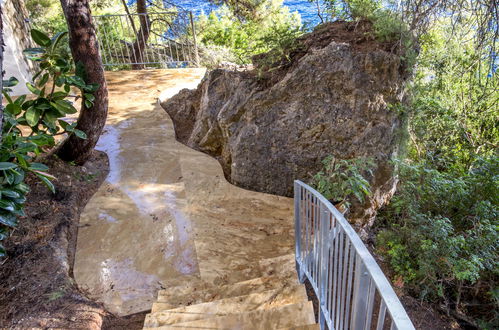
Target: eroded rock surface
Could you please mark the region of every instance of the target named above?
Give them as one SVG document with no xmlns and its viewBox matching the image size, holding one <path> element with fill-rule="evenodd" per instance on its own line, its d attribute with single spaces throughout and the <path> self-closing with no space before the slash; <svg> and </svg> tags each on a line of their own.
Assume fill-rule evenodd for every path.
<svg viewBox="0 0 499 330">
<path fill-rule="evenodd" d="M 367 204 L 353 209 L 350 219 L 359 224 L 365 224 L 372 220 L 376 210 L 390 198 L 395 186 L 389 161 L 397 151 L 397 135 L 401 124 L 400 115 L 388 106 L 403 101 L 404 87 L 407 75 L 399 55 L 389 52 L 390 45 L 380 44 L 366 38 L 365 26 L 357 26 L 353 23 L 332 23 L 302 38 L 296 51 L 291 54 L 292 61 L 276 69 L 274 74 L 262 80 L 255 72 L 242 72 L 220 69 L 208 72 L 196 90 L 185 90 L 161 104 L 173 119 L 178 140 L 196 149 L 218 158 L 229 181 L 244 188 L 291 197 L 294 179 L 309 180 L 321 167 L 321 160 L 330 154 L 342 159 L 358 157 L 372 157 L 378 166 L 371 179 L 373 194 Z"/>
</svg>

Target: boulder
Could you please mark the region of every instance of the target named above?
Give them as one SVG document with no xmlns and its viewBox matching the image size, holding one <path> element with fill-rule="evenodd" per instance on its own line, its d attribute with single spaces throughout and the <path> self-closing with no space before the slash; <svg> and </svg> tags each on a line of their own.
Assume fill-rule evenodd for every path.
<svg viewBox="0 0 499 330">
<path fill-rule="evenodd" d="M 404 101 L 404 86 L 408 76 L 400 55 L 391 51 L 392 45 L 379 43 L 365 35 L 368 24 L 338 22 L 328 24 L 298 40 L 297 45 L 286 61 L 279 62 L 270 69 L 258 65 L 258 57 L 252 71 L 219 69 L 208 71 L 196 90 L 184 90 L 170 99 L 163 101 L 162 105 L 174 122 L 177 139 L 190 147 L 209 154 L 218 159 L 228 180 L 235 185 L 252 190 L 292 197 L 294 179 L 307 181 L 321 169 L 321 160 L 330 155 L 342 159 L 358 157 L 371 157 L 377 166 L 371 179 L 373 194 L 364 205 L 354 205 L 349 215 L 351 221 L 360 225 L 370 224 L 379 208 L 393 196 L 396 183 L 390 161 L 398 151 L 398 138 L 401 127 L 401 115 L 390 106 Z"/>
</svg>

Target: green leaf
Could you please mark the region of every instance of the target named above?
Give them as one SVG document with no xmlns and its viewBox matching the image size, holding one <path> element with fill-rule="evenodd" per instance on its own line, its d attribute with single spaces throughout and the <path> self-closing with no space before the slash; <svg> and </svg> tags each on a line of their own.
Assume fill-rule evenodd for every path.
<svg viewBox="0 0 499 330">
<path fill-rule="evenodd" d="M 15 154 L 19 164 L 20 164 L 21 167 L 28 167 L 28 163 L 27 162 L 23 156 L 22 154 L 17 153 Z"/>
<path fill-rule="evenodd" d="M 31 170 L 44 171 L 46 171 L 50 168 L 44 164 L 40 163 L 31 163 L 30 167 L 28 168 Z"/>
<path fill-rule="evenodd" d="M 38 123 L 41 116 L 41 110 L 38 110 L 40 109 L 34 107 L 30 107 L 26 112 L 25 114 L 25 118 L 29 126 L 30 125 L 32 127 L 36 126 Z"/>
<path fill-rule="evenodd" d="M 3 245 L 1 243 L 0 246 L 0 257 L 5 257 L 6 255 L 6 251 Z"/>
<path fill-rule="evenodd" d="M 13 188 L 20 192 L 24 194 L 27 194 L 30 190 L 28 185 L 24 183 L 19 183 Z"/>
<path fill-rule="evenodd" d="M 0 200 L 0 208 L 1 208 L 10 212 L 11 212 L 15 211 L 15 207 L 14 203 L 11 202 L 6 200 Z"/>
<path fill-rule="evenodd" d="M 19 105 L 15 103 L 9 103 L 5 108 L 5 110 L 15 116 L 21 113 L 22 111 L 22 107 Z"/>
<path fill-rule="evenodd" d="M 70 126 L 70 124 L 63 120 L 58 120 L 60 126 L 65 130 L 66 130 L 66 128 L 69 124 Z"/>
<path fill-rule="evenodd" d="M 42 57 L 45 52 L 46 51 L 42 48 L 27 48 L 29 49 L 25 49 L 23 52 L 27 58 L 34 61 L 38 61 L 42 60 Z"/>
<path fill-rule="evenodd" d="M 43 182 L 52 193 L 55 193 L 55 186 L 53 184 L 47 177 L 36 172 L 34 172 L 37 177 Z"/>
<path fill-rule="evenodd" d="M 61 58 L 60 58 L 56 60 L 56 65 L 62 69 L 68 67 L 69 64 L 68 63 L 65 59 Z"/>
<path fill-rule="evenodd" d="M 51 41 L 52 41 L 52 49 L 54 49 L 58 46 L 59 42 L 69 33 L 67 31 L 63 31 L 58 33 L 53 37 Z"/>
<path fill-rule="evenodd" d="M 100 85 L 96 83 L 91 83 L 93 84 L 89 84 L 85 86 L 84 90 L 87 92 L 91 93 L 95 92 L 99 89 Z"/>
<path fill-rule="evenodd" d="M 39 146 L 53 146 L 55 143 L 55 141 L 53 137 L 49 135 L 45 134 L 41 134 L 43 135 L 35 135 L 31 137 L 27 138 L 34 143 Z"/>
<path fill-rule="evenodd" d="M 6 170 L 13 169 L 17 167 L 17 164 L 9 162 L 0 162 L 0 170 Z"/>
<path fill-rule="evenodd" d="M 40 31 L 35 29 L 32 29 L 31 31 L 31 35 L 34 41 L 39 45 L 43 47 L 47 47 L 51 45 L 52 41 L 51 40 L 47 35 Z"/>
<path fill-rule="evenodd" d="M 7 80 L 3 80 L 3 87 L 13 87 L 17 85 L 19 83 L 18 79 L 14 77 L 11 77 Z"/>
<path fill-rule="evenodd" d="M 4 240 L 9 237 L 9 233 L 10 235 L 8 228 L 4 227 L 0 227 L 0 241 Z"/>
<path fill-rule="evenodd" d="M 85 82 L 81 77 L 77 76 L 69 76 L 71 77 L 67 77 L 67 82 L 70 83 L 70 84 L 80 88 L 84 88 L 86 87 L 86 83 Z"/>
<path fill-rule="evenodd" d="M 73 114 L 77 112 L 76 108 L 69 102 L 65 100 L 56 100 L 56 101 L 49 103 L 60 112 L 64 114 Z"/>
<path fill-rule="evenodd" d="M 16 104 L 21 106 L 23 104 L 26 99 L 26 95 L 22 95 L 18 97 L 14 102 Z"/>
<path fill-rule="evenodd" d="M 63 75 L 59 76 L 56 80 L 56 86 L 60 87 L 66 82 L 66 78 Z"/>
<path fill-rule="evenodd" d="M 91 102 L 94 102 L 95 98 L 95 96 L 94 95 L 89 93 L 85 93 L 84 95 L 85 99 Z"/>
<path fill-rule="evenodd" d="M 30 83 L 26 83 L 26 85 L 29 91 L 30 90 L 33 94 L 40 95 L 41 95 L 42 91 L 38 89 Z"/>
<path fill-rule="evenodd" d="M 2 224 L 9 227 L 16 227 L 18 223 L 17 220 L 16 216 L 10 213 L 5 212 L 1 212 L 0 217 L 0 224 Z"/>
<path fill-rule="evenodd" d="M 12 198 L 19 198 L 22 196 L 19 193 L 13 190 L 9 190 L 5 189 L 7 190 L 1 190 L 2 197 L 3 196 L 4 196 Z"/>
<path fill-rule="evenodd" d="M 52 100 L 60 100 L 65 99 L 68 95 L 68 93 L 60 91 L 56 92 L 55 91 L 52 95 Z"/>
<path fill-rule="evenodd" d="M 94 104 L 90 101 L 89 100 L 85 100 L 85 106 L 87 109 L 92 107 L 93 105 Z"/>
<path fill-rule="evenodd" d="M 37 84 L 38 87 L 41 87 L 45 85 L 48 81 L 49 77 L 49 73 L 45 73 L 42 77 Z"/>
<path fill-rule="evenodd" d="M 87 139 L 87 137 L 86 133 L 80 130 L 76 129 L 74 129 L 74 134 L 78 137 L 82 139 Z"/>
<path fill-rule="evenodd" d="M 60 113 L 56 110 L 54 109 L 52 109 L 44 113 L 44 123 L 48 126 L 55 128 L 55 124 L 56 120 L 60 117 Z"/>
</svg>

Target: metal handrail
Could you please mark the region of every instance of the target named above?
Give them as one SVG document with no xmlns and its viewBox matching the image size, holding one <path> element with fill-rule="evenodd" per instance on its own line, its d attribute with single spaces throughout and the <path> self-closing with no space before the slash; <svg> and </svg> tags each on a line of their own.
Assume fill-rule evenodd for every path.
<svg viewBox="0 0 499 330">
<path fill-rule="evenodd" d="M 296 264 L 299 280 L 303 283 L 307 278 L 314 289 L 319 302 L 319 321 L 321 329 L 327 328 L 332 329 L 384 329 L 386 321 L 391 321 L 390 329 L 409 330 L 415 329 L 404 308 L 400 302 L 392 287 L 373 257 L 354 230 L 341 213 L 323 196 L 313 188 L 300 181 L 295 181 L 294 187 L 296 254 Z"/>
</svg>

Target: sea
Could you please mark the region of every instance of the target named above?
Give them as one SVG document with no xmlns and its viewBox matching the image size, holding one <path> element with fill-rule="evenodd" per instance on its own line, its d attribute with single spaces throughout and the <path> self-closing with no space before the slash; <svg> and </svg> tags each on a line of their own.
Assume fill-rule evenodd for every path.
<svg viewBox="0 0 499 330">
<path fill-rule="evenodd" d="M 292 13 L 296 11 L 300 14 L 302 19 L 302 23 L 306 23 L 312 25 L 318 24 L 318 19 L 315 5 L 307 0 L 284 0 L 283 4 L 289 8 Z M 203 12 L 207 14 L 218 7 L 215 6 L 207 0 L 169 0 L 172 2 L 186 10 L 192 11 L 194 15 L 198 15 Z"/>
</svg>

